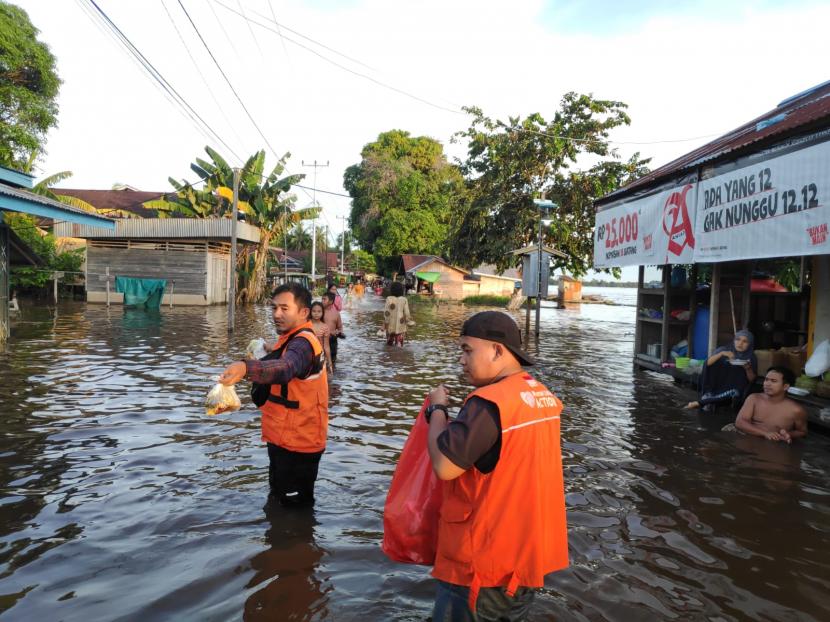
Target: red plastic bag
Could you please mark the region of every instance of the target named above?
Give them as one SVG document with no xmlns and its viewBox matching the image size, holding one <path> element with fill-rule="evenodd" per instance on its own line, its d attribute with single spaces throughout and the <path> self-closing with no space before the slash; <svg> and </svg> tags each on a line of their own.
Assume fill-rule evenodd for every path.
<svg viewBox="0 0 830 622">
<path fill-rule="evenodd" d="M 384 533 L 382 549 L 389 558 L 399 562 L 426 565 L 434 565 L 438 532 L 438 520 L 442 497 L 441 482 L 434 473 L 427 449 L 428 427 L 424 414 L 429 400 L 425 400 L 417 417 L 403 449 L 393 477 L 384 508 Z"/>
</svg>

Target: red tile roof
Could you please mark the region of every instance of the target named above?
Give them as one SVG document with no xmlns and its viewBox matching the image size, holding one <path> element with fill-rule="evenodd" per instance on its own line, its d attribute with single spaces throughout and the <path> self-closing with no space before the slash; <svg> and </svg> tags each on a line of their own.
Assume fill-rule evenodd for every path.
<svg viewBox="0 0 830 622">
<path fill-rule="evenodd" d="M 674 176 L 691 170 L 704 163 L 713 163 L 717 160 L 733 159 L 747 152 L 755 151 L 788 137 L 830 127 L 830 80 L 782 101 L 777 107 L 710 142 L 656 169 L 647 175 L 600 199 L 596 203 L 600 205 L 620 198 L 634 191 L 655 185 Z"/>
<path fill-rule="evenodd" d="M 152 218 L 157 217 L 157 212 L 144 207 L 143 202 L 158 199 L 167 194 L 173 194 L 166 192 L 126 190 L 103 190 L 81 189 L 51 188 L 55 194 L 70 196 L 80 199 L 94 206 L 99 210 L 122 210 L 144 218 Z"/>
</svg>

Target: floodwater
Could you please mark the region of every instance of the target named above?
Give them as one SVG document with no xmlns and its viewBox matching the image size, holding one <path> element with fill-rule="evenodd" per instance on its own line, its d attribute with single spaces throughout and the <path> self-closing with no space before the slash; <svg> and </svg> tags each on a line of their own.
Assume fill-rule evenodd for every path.
<svg viewBox="0 0 830 622">
<path fill-rule="evenodd" d="M 215 377 L 256 336 L 273 334 L 268 307 L 240 309 L 236 334 L 228 339 L 225 308 L 163 308 L 159 314 L 66 302 L 57 309 L 23 310 L 7 352 L 0 355 L 3 430 L 0 451 L 0 620 L 117 620 L 425 620 L 429 615 L 434 586 L 426 568 L 392 563 L 380 551 L 383 503 L 396 459 L 427 388 L 447 382 L 456 406 L 468 389 L 459 383 L 455 337 L 469 307 L 412 303 L 417 325 L 404 349 L 389 349 L 375 334 L 382 316 L 380 299 L 370 295 L 344 316 L 348 338 L 340 343 L 340 366 L 331 383 L 331 421 L 328 450 L 322 459 L 314 514 L 264 512 L 267 454 L 259 439 L 257 413 L 244 395 L 242 412 L 206 418 L 201 404 Z M 718 431 L 724 418 L 707 419 L 678 409 L 691 395 L 662 376 L 631 370 L 634 307 L 588 305 L 542 310 L 542 344 L 528 346 L 542 361 L 536 372 L 565 402 L 562 430 L 572 567 L 550 576 L 534 608 L 533 620 L 736 620 L 830 620 L 830 441 L 817 433 L 793 448 Z M 604 292 L 626 302 L 631 292 Z"/>
</svg>

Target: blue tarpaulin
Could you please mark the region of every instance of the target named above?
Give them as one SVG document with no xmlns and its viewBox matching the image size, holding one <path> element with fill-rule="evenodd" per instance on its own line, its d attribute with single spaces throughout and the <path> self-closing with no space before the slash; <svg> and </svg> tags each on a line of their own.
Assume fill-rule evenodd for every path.
<svg viewBox="0 0 830 622">
<path fill-rule="evenodd" d="M 124 293 L 124 306 L 143 306 L 150 309 L 156 309 L 160 308 L 162 299 L 166 286 L 166 280 L 160 279 L 147 279 L 128 277 L 116 276 L 115 281 L 115 286 L 116 292 Z"/>
</svg>

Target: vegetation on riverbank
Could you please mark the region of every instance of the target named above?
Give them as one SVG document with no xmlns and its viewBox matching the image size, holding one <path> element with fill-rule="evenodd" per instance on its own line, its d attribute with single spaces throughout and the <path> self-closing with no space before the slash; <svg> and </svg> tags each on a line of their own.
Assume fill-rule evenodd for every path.
<svg viewBox="0 0 830 622">
<path fill-rule="evenodd" d="M 466 305 L 491 306 L 495 307 L 506 308 L 511 298 L 507 296 L 483 295 L 476 295 L 474 296 L 470 296 L 463 298 L 461 302 Z"/>
</svg>

